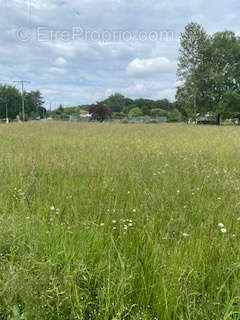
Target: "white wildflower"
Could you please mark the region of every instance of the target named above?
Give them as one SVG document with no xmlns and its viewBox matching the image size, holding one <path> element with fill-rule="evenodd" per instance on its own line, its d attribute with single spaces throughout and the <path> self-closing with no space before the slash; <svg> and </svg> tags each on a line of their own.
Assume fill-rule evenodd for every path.
<svg viewBox="0 0 240 320">
<path fill-rule="evenodd" d="M 224 224 L 222 223 L 218 223 L 218 227 L 223 228 L 224 228 Z"/>
<path fill-rule="evenodd" d="M 184 236 L 182 237 L 189 237 L 189 235 L 190 234 L 186 233 L 181 234 Z"/>
<path fill-rule="evenodd" d="M 133 209 L 132 212 L 136 212 L 136 209 Z"/>
<path fill-rule="evenodd" d="M 226 228 L 221 228 L 221 232 L 224 233 L 228 232 L 227 231 Z"/>
<path fill-rule="evenodd" d="M 49 208 L 53 211 L 55 210 L 55 207 L 53 205 Z"/>
</svg>

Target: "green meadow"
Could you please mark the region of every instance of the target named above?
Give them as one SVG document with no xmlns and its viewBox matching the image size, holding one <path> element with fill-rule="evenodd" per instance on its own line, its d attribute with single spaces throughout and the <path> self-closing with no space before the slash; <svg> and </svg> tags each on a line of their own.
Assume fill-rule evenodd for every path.
<svg viewBox="0 0 240 320">
<path fill-rule="evenodd" d="M 34 122 L 25 124 L 0 125 L 0 320 L 7 320 L 81 320 L 131 320 L 240 319 L 240 131 L 239 127 L 191 126 L 180 124 L 87 124 Z"/>
</svg>

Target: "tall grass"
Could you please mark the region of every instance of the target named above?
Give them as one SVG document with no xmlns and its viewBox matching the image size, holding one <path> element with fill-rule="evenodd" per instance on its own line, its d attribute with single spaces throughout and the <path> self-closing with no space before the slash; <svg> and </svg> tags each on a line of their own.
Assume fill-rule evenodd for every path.
<svg viewBox="0 0 240 320">
<path fill-rule="evenodd" d="M 61 319 L 103 320 L 212 319 L 240 319 L 240 150 L 239 146 L 240 134 L 239 127 L 194 127 L 182 125 L 144 125 L 32 123 L 32 124 L 0 126 L 0 319 L 50 320 Z"/>
</svg>

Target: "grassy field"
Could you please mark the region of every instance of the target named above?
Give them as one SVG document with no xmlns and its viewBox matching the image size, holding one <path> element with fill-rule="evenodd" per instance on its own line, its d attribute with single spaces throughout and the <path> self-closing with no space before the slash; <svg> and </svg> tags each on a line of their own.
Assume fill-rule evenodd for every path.
<svg viewBox="0 0 240 320">
<path fill-rule="evenodd" d="M 0 125 L 0 319 L 50 320 L 57 319 L 109 320 L 206 319 L 240 319 L 240 127 L 219 127 L 175 125 L 75 124 L 65 123 L 30 123 L 22 125 Z"/>
</svg>

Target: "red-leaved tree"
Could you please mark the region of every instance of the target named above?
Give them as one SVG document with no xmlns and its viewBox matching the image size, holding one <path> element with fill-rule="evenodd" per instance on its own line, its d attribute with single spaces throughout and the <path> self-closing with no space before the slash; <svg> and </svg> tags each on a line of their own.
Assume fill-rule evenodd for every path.
<svg viewBox="0 0 240 320">
<path fill-rule="evenodd" d="M 97 103 L 90 106 L 89 109 L 89 113 L 91 114 L 91 118 L 90 121 L 94 121 L 95 120 L 101 122 L 102 122 L 108 118 L 110 118 L 112 114 L 112 111 L 108 108 L 101 102 L 97 102 Z"/>
</svg>

